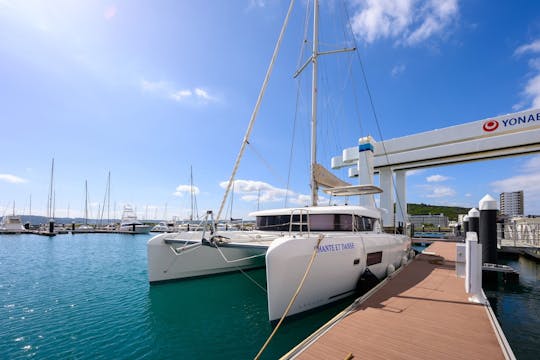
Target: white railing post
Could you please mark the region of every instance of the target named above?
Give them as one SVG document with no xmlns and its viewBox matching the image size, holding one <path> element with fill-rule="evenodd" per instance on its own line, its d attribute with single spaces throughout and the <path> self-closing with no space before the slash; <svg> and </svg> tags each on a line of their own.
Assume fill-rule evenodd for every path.
<svg viewBox="0 0 540 360">
<path fill-rule="evenodd" d="M 469 294 L 469 301 L 474 302 L 481 303 L 483 298 L 482 293 L 482 263 L 481 259 L 482 253 L 482 244 L 478 244 L 478 237 L 476 232 L 466 232 L 466 264 L 465 289 L 467 294 Z"/>
</svg>

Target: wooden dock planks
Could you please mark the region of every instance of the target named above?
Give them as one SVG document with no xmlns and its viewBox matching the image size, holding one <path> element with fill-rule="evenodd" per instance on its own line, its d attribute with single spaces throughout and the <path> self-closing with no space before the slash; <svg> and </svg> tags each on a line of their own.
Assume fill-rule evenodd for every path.
<svg viewBox="0 0 540 360">
<path fill-rule="evenodd" d="M 505 359 L 484 305 L 469 302 L 464 287 L 464 279 L 455 276 L 455 244 L 436 242 L 427 249 L 432 255 L 420 255 L 411 263 L 353 311 L 350 315 L 339 321 L 329 330 L 297 355 L 296 359 L 345 359 L 351 352 L 354 359 Z"/>
</svg>

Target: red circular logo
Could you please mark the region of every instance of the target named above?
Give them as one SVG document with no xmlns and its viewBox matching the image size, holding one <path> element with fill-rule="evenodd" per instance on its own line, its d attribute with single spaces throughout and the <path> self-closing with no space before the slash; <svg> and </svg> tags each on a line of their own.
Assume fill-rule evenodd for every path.
<svg viewBox="0 0 540 360">
<path fill-rule="evenodd" d="M 494 120 L 489 120 L 483 124 L 483 130 L 487 132 L 490 132 L 496 130 L 499 126 L 499 125 L 498 121 Z"/>
</svg>

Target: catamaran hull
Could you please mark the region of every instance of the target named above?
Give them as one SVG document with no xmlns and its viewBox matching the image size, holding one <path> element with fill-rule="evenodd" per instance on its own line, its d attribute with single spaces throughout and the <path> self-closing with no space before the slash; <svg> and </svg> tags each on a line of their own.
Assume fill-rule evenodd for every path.
<svg viewBox="0 0 540 360">
<path fill-rule="evenodd" d="M 167 239 L 169 234 L 158 235 L 149 240 L 147 248 L 148 262 L 148 272 L 150 284 L 165 281 L 186 279 L 213 275 L 242 270 L 265 267 L 265 254 L 268 246 L 238 243 L 219 244 L 219 249 L 211 245 L 203 245 L 201 241 L 201 232 L 185 232 L 182 240 Z"/>
<path fill-rule="evenodd" d="M 355 292 L 360 278 L 368 268 L 377 278 L 381 279 L 385 277 L 390 269 L 399 267 L 406 259 L 410 243 L 406 237 L 383 234 L 372 234 L 364 236 L 350 235 L 328 236 L 323 239 L 318 247 L 316 256 L 306 280 L 289 312 L 288 316 L 296 314 L 328 304 L 351 295 Z M 298 287 L 307 268 L 311 257 L 317 245 L 318 239 L 315 234 L 310 237 L 283 237 L 275 240 L 268 250 L 266 256 L 266 265 L 269 321 L 275 321 L 281 318 Z M 367 265 L 377 260 L 380 251 L 380 262 L 371 265 Z"/>
</svg>

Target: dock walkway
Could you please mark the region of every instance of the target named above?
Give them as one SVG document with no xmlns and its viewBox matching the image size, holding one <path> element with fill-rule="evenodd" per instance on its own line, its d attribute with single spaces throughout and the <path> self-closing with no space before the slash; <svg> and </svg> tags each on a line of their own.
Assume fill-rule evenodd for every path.
<svg viewBox="0 0 540 360">
<path fill-rule="evenodd" d="M 489 306 L 469 302 L 464 287 L 464 279 L 456 277 L 455 270 L 456 246 L 450 243 L 436 242 L 426 249 L 430 254 L 421 254 L 401 271 L 393 276 L 363 301 L 349 309 L 347 313 L 339 315 L 332 321 L 283 357 L 285 358 L 306 359 L 497 359 L 513 358 L 513 354 L 502 346 L 506 341 L 498 336 L 497 325 L 492 325 Z"/>
</svg>

